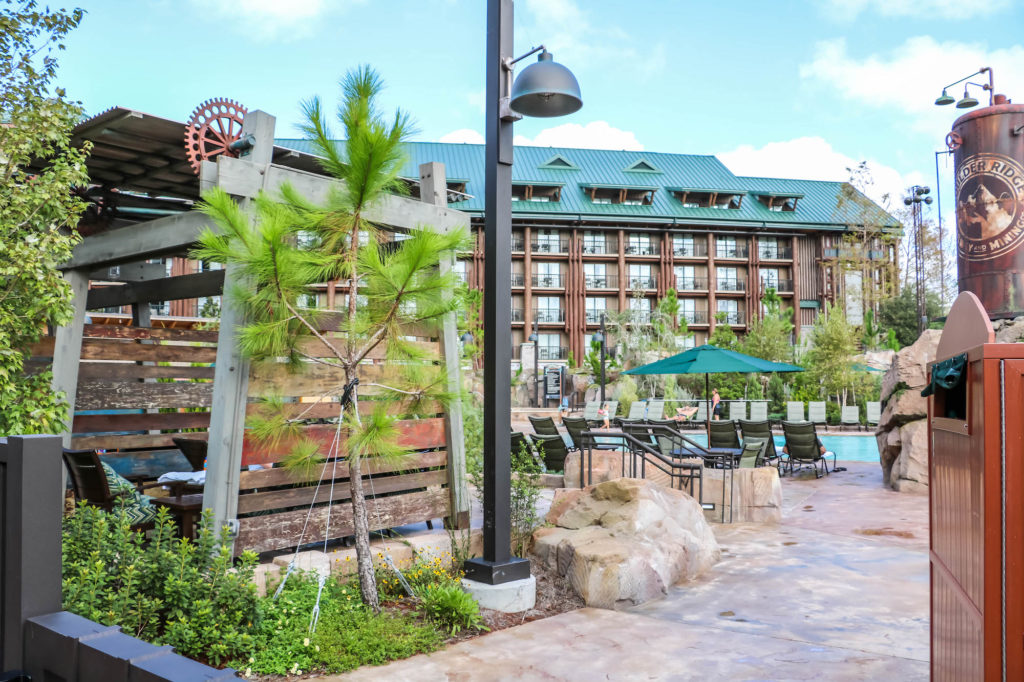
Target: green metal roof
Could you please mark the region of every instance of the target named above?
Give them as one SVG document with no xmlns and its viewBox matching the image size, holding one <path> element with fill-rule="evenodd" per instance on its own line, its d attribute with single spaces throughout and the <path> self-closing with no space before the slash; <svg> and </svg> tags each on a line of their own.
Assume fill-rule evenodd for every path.
<svg viewBox="0 0 1024 682">
<path fill-rule="evenodd" d="M 515 184 L 564 185 L 559 202 L 517 202 L 512 215 L 520 218 L 568 216 L 594 220 L 608 219 L 617 222 L 669 221 L 676 224 L 717 225 L 755 225 L 776 228 L 843 229 L 848 225 L 873 224 L 899 228 L 899 222 L 847 183 L 788 179 L 737 177 L 715 156 L 648 152 L 519 146 L 515 147 L 512 179 Z M 467 179 L 465 192 L 473 197 L 451 206 L 472 215 L 484 212 L 484 145 L 411 141 L 407 146 L 409 157 L 401 175 L 418 179 L 418 165 L 428 162 L 444 163 L 448 177 Z M 699 191 L 754 195 L 738 209 L 687 208 L 671 193 L 678 188 Z M 651 205 L 593 204 L 585 187 L 611 187 L 635 189 L 666 189 L 655 193 Z M 802 196 L 795 211 L 772 212 L 753 196 L 770 193 Z M 313 155 L 314 150 L 307 140 L 277 139 L 275 145 Z M 661 172 L 642 172 L 653 184 L 638 187 L 637 171 L 628 169 L 641 160 Z M 546 165 L 559 157 L 572 164 L 573 168 Z"/>
</svg>

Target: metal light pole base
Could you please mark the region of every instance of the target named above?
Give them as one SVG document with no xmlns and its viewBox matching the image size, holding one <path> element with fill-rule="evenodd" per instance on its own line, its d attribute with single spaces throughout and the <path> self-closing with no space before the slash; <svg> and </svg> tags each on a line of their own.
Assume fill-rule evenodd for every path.
<svg viewBox="0 0 1024 682">
<path fill-rule="evenodd" d="M 464 563 L 465 579 L 488 585 L 497 585 L 526 579 L 530 577 L 530 562 L 526 559 L 513 557 L 503 561 L 488 561 L 482 558 L 471 558 Z"/>
</svg>

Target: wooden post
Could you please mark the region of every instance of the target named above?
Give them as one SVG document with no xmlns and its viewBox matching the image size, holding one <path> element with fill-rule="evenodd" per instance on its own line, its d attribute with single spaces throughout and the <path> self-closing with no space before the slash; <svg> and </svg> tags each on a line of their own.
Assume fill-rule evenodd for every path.
<svg viewBox="0 0 1024 682">
<path fill-rule="evenodd" d="M 83 328 L 85 323 L 87 294 L 89 281 L 88 269 L 77 269 L 64 271 L 64 278 L 70 285 L 72 294 L 73 318 L 67 325 L 57 328 L 55 336 L 52 389 L 56 392 L 64 392 L 68 408 L 67 427 L 60 433 L 65 449 L 70 447 L 83 334 Z"/>
<path fill-rule="evenodd" d="M 207 474 L 204 489 L 204 506 L 212 511 L 215 530 L 227 525 L 236 530 L 237 507 L 248 389 L 249 362 L 239 351 L 239 331 L 244 323 L 243 312 L 237 302 L 233 301 L 229 293 L 240 280 L 238 270 L 229 264 L 225 264 L 224 285 L 222 300 L 209 433 Z M 255 137 L 254 146 L 244 159 L 255 165 L 264 178 L 272 158 L 275 118 L 260 110 L 247 113 L 243 122 L 243 135 L 251 134 Z M 253 195 L 240 198 L 243 209 L 248 206 Z M 218 182 L 223 175 L 218 172 Z M 204 164 L 203 173 L 208 172 Z"/>
<path fill-rule="evenodd" d="M 445 431 L 448 454 L 448 479 L 451 515 L 448 522 L 452 528 L 469 529 L 470 503 L 466 475 L 466 460 L 462 406 L 460 401 L 453 401 L 448 407 L 445 417 Z M 460 365 L 461 358 L 456 315 L 453 311 L 447 314 L 442 320 L 441 344 L 447 377 L 448 391 L 456 395 L 461 394 Z M 441 206 L 447 206 L 447 190 L 444 164 L 434 162 L 420 165 L 420 196 L 422 201 Z M 439 270 L 443 274 L 453 271 L 456 255 L 453 251 L 442 255 L 439 264 Z"/>
</svg>

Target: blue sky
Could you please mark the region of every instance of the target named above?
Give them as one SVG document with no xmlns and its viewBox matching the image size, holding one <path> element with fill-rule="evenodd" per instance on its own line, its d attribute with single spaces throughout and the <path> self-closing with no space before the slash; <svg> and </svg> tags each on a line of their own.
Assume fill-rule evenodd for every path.
<svg viewBox="0 0 1024 682">
<path fill-rule="evenodd" d="M 932 105 L 942 86 L 988 64 L 995 68 L 996 90 L 1024 102 L 1024 4 L 1013 0 L 817 0 L 700 2 L 687 0 L 517 0 L 515 21 L 517 54 L 542 42 L 578 76 L 584 99 L 583 110 L 562 119 L 528 119 L 516 124 L 518 142 L 717 155 L 738 174 L 846 180 L 845 167 L 863 159 L 871 162 L 877 185 L 871 194 L 899 194 L 908 183 L 934 184 L 934 156 L 959 111 Z M 483 119 L 485 0 L 82 0 L 87 13 L 62 59 L 61 84 L 93 114 L 117 104 L 184 122 L 198 103 L 213 97 L 230 98 L 278 116 L 278 136 L 294 136 L 302 99 L 319 94 L 332 106 L 337 100 L 339 76 L 360 62 L 372 64 L 389 83 L 382 106 L 407 108 L 418 122 L 417 140 L 478 141 Z M 951 205 L 944 187 L 944 215 Z M 944 185 L 953 173 L 943 166 Z"/>
</svg>

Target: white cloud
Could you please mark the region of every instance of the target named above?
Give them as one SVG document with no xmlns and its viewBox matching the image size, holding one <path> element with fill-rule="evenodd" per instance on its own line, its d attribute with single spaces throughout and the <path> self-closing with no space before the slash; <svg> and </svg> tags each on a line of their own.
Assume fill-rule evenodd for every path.
<svg viewBox="0 0 1024 682">
<path fill-rule="evenodd" d="M 366 0 L 290 0 L 286 2 L 279 0 L 192 0 L 192 4 L 198 7 L 200 11 L 207 12 L 211 10 L 226 21 L 225 25 L 259 38 L 274 38 L 284 40 L 294 40 L 310 33 L 314 25 L 311 21 L 324 15 L 345 9 L 350 6 L 362 3 Z"/>
<path fill-rule="evenodd" d="M 822 12 L 841 20 L 851 20 L 863 12 L 874 12 L 887 17 L 907 16 L 950 19 L 963 19 L 997 13 L 1011 6 L 1011 0 L 822 0 Z"/>
<path fill-rule="evenodd" d="M 519 134 L 514 137 L 514 144 L 526 146 L 572 147 L 576 148 L 626 150 L 643 150 L 644 146 L 638 141 L 633 132 L 623 130 L 613 127 L 605 121 L 594 121 L 585 125 L 574 123 L 568 123 L 543 130 L 531 139 Z"/>
<path fill-rule="evenodd" d="M 758 149 L 746 144 L 716 156 L 734 173 L 743 176 L 753 176 L 838 181 L 850 181 L 850 170 L 862 161 L 835 150 L 827 141 L 819 137 L 804 137 L 786 141 L 769 143 Z M 870 198 L 884 207 L 895 208 L 899 206 L 907 187 L 916 184 L 927 184 L 919 172 L 914 172 L 904 175 L 895 169 L 873 160 L 866 160 L 873 182 L 872 186 L 860 187 Z"/>
<path fill-rule="evenodd" d="M 817 43 L 813 60 L 800 67 L 800 77 L 837 91 L 841 96 L 865 106 L 899 110 L 913 117 L 915 129 L 942 137 L 959 112 L 951 107 L 938 107 L 933 104 L 943 86 L 984 65 L 993 68 L 996 92 L 1024 97 L 1024 46 L 1016 45 L 991 51 L 981 44 L 952 41 L 939 42 L 927 35 L 909 39 L 886 54 L 875 54 L 859 59 L 850 55 L 844 38 Z M 979 88 L 972 88 L 975 98 L 987 104 L 987 94 Z M 963 89 L 954 87 L 948 93 L 957 98 L 962 97 Z M 982 77 L 975 77 L 971 81 L 982 82 Z"/>
<path fill-rule="evenodd" d="M 480 113 L 485 113 L 486 109 L 486 97 L 484 89 L 466 93 L 466 102 Z"/>
<path fill-rule="evenodd" d="M 438 141 L 444 143 L 459 143 L 482 144 L 486 143 L 483 135 L 477 131 L 472 129 L 465 128 L 453 131 L 441 137 Z"/>
</svg>

